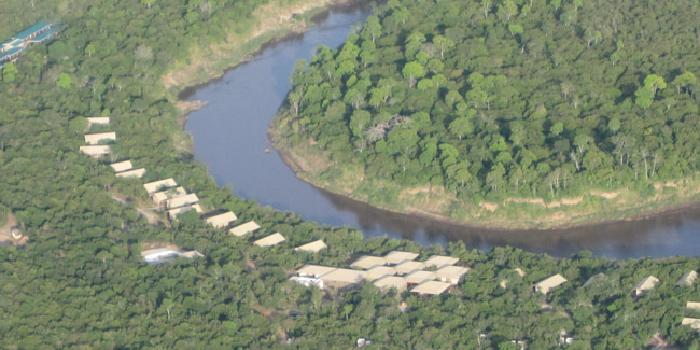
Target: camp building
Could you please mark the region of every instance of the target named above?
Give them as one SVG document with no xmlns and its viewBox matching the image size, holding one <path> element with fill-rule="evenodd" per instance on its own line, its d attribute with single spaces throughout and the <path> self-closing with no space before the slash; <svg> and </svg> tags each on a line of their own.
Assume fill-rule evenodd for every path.
<svg viewBox="0 0 700 350">
<path fill-rule="evenodd" d="M 235 235 L 233 236 L 241 237 L 250 233 L 251 233 L 260 228 L 260 224 L 259 226 L 255 221 L 250 221 L 243 224 L 237 226 L 229 230 L 229 233 Z"/>
<path fill-rule="evenodd" d="M 305 265 L 299 269 L 297 271 L 298 276 L 303 277 L 308 277 L 319 278 L 328 273 L 337 269 L 338 268 L 316 265 L 312 265 L 308 264 L 310 265 Z"/>
<path fill-rule="evenodd" d="M 687 309 L 696 310 L 700 311 L 700 302 L 694 301 L 687 301 L 686 307 Z"/>
<path fill-rule="evenodd" d="M 414 260 L 418 257 L 418 253 L 407 252 L 403 251 L 391 251 L 385 257 L 387 265 L 398 265 L 405 262 Z"/>
<path fill-rule="evenodd" d="M 564 277 L 559 274 L 555 275 L 541 281 L 534 285 L 534 291 L 547 295 L 550 290 L 559 286 L 568 281 Z"/>
<path fill-rule="evenodd" d="M 456 266 L 446 266 L 439 269 L 434 272 L 437 280 L 455 285 L 459 284 L 460 280 L 461 280 L 463 275 L 467 273 L 470 269 L 466 267 Z"/>
<path fill-rule="evenodd" d="M 255 241 L 252 243 L 260 247 L 268 247 L 276 245 L 285 241 L 286 240 L 284 236 L 283 237 L 280 233 L 277 233 L 270 235 Z"/>
<path fill-rule="evenodd" d="M 394 276 L 396 273 L 393 267 L 387 266 L 376 266 L 365 271 L 364 270 L 363 278 L 369 281 L 373 281 L 387 276 Z"/>
<path fill-rule="evenodd" d="M 698 273 L 694 270 L 691 270 L 682 276 L 677 283 L 678 285 L 685 286 L 690 286 L 696 282 L 698 277 Z"/>
<path fill-rule="evenodd" d="M 441 268 L 445 266 L 454 265 L 460 260 L 454 257 L 437 255 L 433 255 L 427 259 L 424 263 L 426 268 L 430 268 L 433 267 L 437 269 Z"/>
<path fill-rule="evenodd" d="M 153 195 L 155 193 L 164 189 L 177 186 L 177 182 L 173 179 L 172 178 L 168 178 L 168 179 L 156 181 L 144 184 L 144 188 L 147 192 L 149 195 Z"/>
<path fill-rule="evenodd" d="M 177 220 L 177 217 L 180 215 L 193 210 L 198 213 L 202 213 L 203 212 L 202 207 L 197 204 L 193 204 L 195 205 L 190 205 L 184 206 L 177 208 L 168 210 L 167 214 L 170 219 L 173 220 Z"/>
<path fill-rule="evenodd" d="M 404 275 L 410 273 L 414 271 L 421 270 L 426 266 L 423 262 L 411 261 L 406 261 L 406 262 L 399 264 L 394 267 L 398 275 Z"/>
<path fill-rule="evenodd" d="M 86 119 L 87 123 L 87 127 L 89 128 L 95 125 L 99 125 L 103 126 L 111 124 L 110 123 L 110 117 L 89 117 L 87 118 Z"/>
<path fill-rule="evenodd" d="M 407 283 L 412 284 L 420 284 L 426 281 L 435 280 L 436 278 L 435 272 L 431 271 L 430 271 L 418 270 L 420 271 L 415 271 L 405 276 Z"/>
<path fill-rule="evenodd" d="M 79 147 L 81 153 L 94 158 L 99 158 L 111 154 L 111 147 L 108 145 L 84 145 Z"/>
<path fill-rule="evenodd" d="M 362 275 L 362 271 L 354 270 L 350 269 L 338 268 L 320 277 L 323 281 L 326 286 L 336 288 L 341 288 L 349 286 L 360 283 L 363 279 Z"/>
<path fill-rule="evenodd" d="M 199 199 L 196 194 L 192 193 L 191 194 L 187 194 L 171 198 L 166 201 L 166 209 L 172 209 L 181 207 L 195 204 L 199 202 Z"/>
<path fill-rule="evenodd" d="M 443 282 L 437 281 L 427 281 L 418 285 L 411 290 L 411 292 L 421 295 L 437 295 L 445 293 L 449 288 L 451 284 Z"/>
<path fill-rule="evenodd" d="M 367 256 L 362 256 L 350 265 L 352 269 L 362 269 L 364 270 L 372 268 L 372 267 L 386 265 L 386 259 L 383 257 L 374 256 L 366 255 Z"/>
<path fill-rule="evenodd" d="M 137 169 L 133 169 L 120 172 L 115 174 L 116 177 L 121 178 L 142 178 L 146 171 L 145 168 L 139 168 Z"/>
<path fill-rule="evenodd" d="M 142 251 L 141 254 L 145 262 L 151 264 L 156 264 L 166 262 L 178 257 L 194 258 L 195 257 L 202 257 L 203 255 L 197 251 L 189 251 L 185 252 L 177 248 L 156 248 Z"/>
<path fill-rule="evenodd" d="M 399 294 L 407 289 L 407 283 L 405 279 L 401 277 L 393 276 L 387 276 L 382 278 L 381 278 L 374 281 L 373 284 L 377 287 L 383 292 L 387 292 L 392 289 L 395 289 Z"/>
<path fill-rule="evenodd" d="M 110 165 L 110 166 L 114 171 L 115 172 L 121 172 L 132 169 L 132 164 L 130 160 L 124 160 L 126 161 L 117 162 Z"/>
<path fill-rule="evenodd" d="M 325 286 L 323 281 L 321 279 L 308 277 L 293 276 L 289 279 L 292 281 L 307 287 L 315 286 L 322 290 L 323 290 Z"/>
<path fill-rule="evenodd" d="M 634 288 L 633 293 L 632 291 L 633 296 L 639 296 L 642 294 L 655 288 L 656 285 L 659 281 L 659 279 L 653 276 L 648 276 L 638 283 Z"/>
<path fill-rule="evenodd" d="M 317 253 L 324 249 L 328 248 L 327 247 L 323 240 L 318 240 L 307 243 L 295 248 L 294 251 L 299 251 L 313 253 Z"/>
<path fill-rule="evenodd" d="M 111 132 L 103 132 L 97 133 L 87 134 L 84 136 L 85 142 L 86 144 L 91 145 L 97 145 L 104 141 L 115 141 L 116 139 L 116 134 L 117 133 L 109 131 Z"/>
<path fill-rule="evenodd" d="M 685 326 L 688 326 L 693 329 L 700 330 L 700 319 L 692 318 L 683 318 L 681 324 Z"/>
<path fill-rule="evenodd" d="M 168 199 L 184 195 L 186 194 L 186 190 L 182 186 L 166 189 L 165 191 L 157 192 L 152 195 L 152 198 L 157 207 L 164 208 L 166 203 Z"/>
<path fill-rule="evenodd" d="M 211 216 L 206 219 L 207 223 L 217 228 L 225 228 L 231 223 L 237 220 L 236 214 L 231 211 L 228 211 L 217 215 Z"/>
</svg>

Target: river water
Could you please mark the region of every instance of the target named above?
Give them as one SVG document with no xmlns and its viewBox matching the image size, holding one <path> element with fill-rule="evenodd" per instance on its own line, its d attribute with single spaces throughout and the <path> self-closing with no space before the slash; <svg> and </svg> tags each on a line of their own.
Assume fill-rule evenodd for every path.
<svg viewBox="0 0 700 350">
<path fill-rule="evenodd" d="M 384 236 L 414 240 L 424 245 L 445 244 L 449 241 L 462 241 L 470 248 L 489 249 L 495 246 L 509 245 L 535 252 L 544 252 L 558 256 L 567 256 L 582 250 L 589 250 L 596 255 L 617 258 L 652 256 L 700 255 L 700 206 L 633 222 L 621 222 L 569 229 L 541 231 L 503 231 L 451 225 L 425 218 L 393 213 L 371 207 L 363 203 L 332 194 L 312 186 L 298 179 L 271 145 L 267 135 L 267 129 L 290 89 L 290 78 L 295 62 L 300 59 L 309 59 L 320 44 L 336 48 L 371 12 L 370 5 L 337 7 L 316 20 L 316 25 L 302 35 L 296 35 L 266 46 L 254 59 L 226 73 L 222 78 L 188 92 L 186 99 L 208 101 L 207 106 L 190 114 L 185 128 L 193 136 L 195 158 L 206 165 L 218 184 L 229 187 L 237 195 L 283 211 L 293 211 L 305 219 L 336 226 L 348 226 L 361 229 L 366 236 Z"/>
</svg>

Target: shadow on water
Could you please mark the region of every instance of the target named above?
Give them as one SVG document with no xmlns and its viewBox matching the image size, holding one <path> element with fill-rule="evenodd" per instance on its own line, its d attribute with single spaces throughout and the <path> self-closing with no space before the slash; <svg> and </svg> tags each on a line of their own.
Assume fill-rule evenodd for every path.
<svg viewBox="0 0 700 350">
<path fill-rule="evenodd" d="M 693 208 L 632 222 L 621 222 L 558 230 L 538 231 L 519 230 L 507 231 L 468 227 L 444 223 L 423 217 L 393 213 L 372 207 L 360 202 L 323 191 L 299 180 L 273 150 L 267 137 L 267 129 L 290 89 L 290 77 L 297 60 L 311 58 L 319 45 L 334 47 L 341 45 L 351 30 L 362 22 L 371 11 L 370 5 L 341 6 L 316 17 L 317 24 L 304 34 L 295 34 L 267 45 L 251 60 L 226 73 L 222 78 L 183 92 L 183 97 L 207 101 L 207 106 L 189 116 L 185 128 L 193 136 L 195 158 L 208 166 L 210 172 L 218 184 L 232 188 L 236 195 L 282 210 L 292 211 L 307 219 L 330 225 L 358 227 L 368 236 L 384 236 L 410 239 L 426 245 L 445 244 L 450 241 L 462 241 L 470 248 L 489 249 L 495 246 L 509 245 L 535 252 L 544 252 L 559 256 L 566 256 L 585 249 L 597 255 L 619 258 L 647 256 L 698 255 L 700 244 L 700 208 Z"/>
</svg>

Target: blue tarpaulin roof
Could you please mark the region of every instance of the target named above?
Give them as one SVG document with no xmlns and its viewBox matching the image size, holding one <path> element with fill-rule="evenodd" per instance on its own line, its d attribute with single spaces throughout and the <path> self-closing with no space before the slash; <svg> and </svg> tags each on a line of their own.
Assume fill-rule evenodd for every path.
<svg viewBox="0 0 700 350">
<path fill-rule="evenodd" d="M 44 21 L 40 21 L 35 24 L 17 33 L 16 33 L 15 37 L 22 40 L 26 40 L 29 36 L 38 31 L 50 25 Z"/>
</svg>

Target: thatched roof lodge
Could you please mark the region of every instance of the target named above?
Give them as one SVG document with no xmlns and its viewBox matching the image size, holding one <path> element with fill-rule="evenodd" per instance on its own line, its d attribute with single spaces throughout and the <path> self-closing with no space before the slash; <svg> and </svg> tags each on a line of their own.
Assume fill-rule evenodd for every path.
<svg viewBox="0 0 700 350">
<path fill-rule="evenodd" d="M 404 292 L 407 288 L 407 283 L 405 279 L 401 277 L 391 276 L 387 276 L 382 278 L 381 278 L 374 281 L 373 284 L 377 287 L 383 292 L 387 292 L 391 290 L 391 289 L 395 289 L 398 293 Z"/>
<path fill-rule="evenodd" d="M 454 265 L 459 262 L 459 259 L 455 257 L 437 255 L 433 255 L 427 259 L 424 263 L 426 268 L 433 267 L 437 269 L 441 268 L 445 266 Z"/>
<path fill-rule="evenodd" d="M 385 257 L 386 263 L 389 265 L 398 265 L 407 261 L 412 261 L 416 259 L 419 255 L 418 253 L 407 252 L 403 251 L 393 251 L 388 253 Z"/>
<path fill-rule="evenodd" d="M 437 281 L 427 281 L 418 285 L 411 290 L 411 293 L 415 293 L 421 295 L 439 295 L 444 293 L 450 288 L 451 284 L 443 282 Z"/>
<path fill-rule="evenodd" d="M 466 267 L 456 266 L 446 266 L 435 271 L 436 279 L 445 282 L 449 283 L 453 285 L 457 285 L 461 280 L 463 275 L 467 273 L 470 269 Z"/>
<path fill-rule="evenodd" d="M 88 134 L 84 135 L 84 139 L 86 144 L 91 145 L 95 145 L 99 144 L 103 141 L 115 141 L 116 139 L 116 133 L 112 131 L 108 132 L 103 132 Z"/>
<path fill-rule="evenodd" d="M 121 172 L 115 174 L 116 177 L 121 178 L 142 178 L 146 171 L 145 168 L 137 168 L 139 169 L 134 169 L 128 170 Z"/>
<path fill-rule="evenodd" d="M 363 279 L 362 275 L 363 273 L 362 271 L 354 270 L 350 269 L 338 268 L 320 277 L 323 281 L 325 285 L 330 287 L 341 288 L 360 283 Z"/>
<path fill-rule="evenodd" d="M 155 204 L 160 207 L 164 207 L 168 199 L 184 195 L 186 194 L 186 190 L 181 186 L 175 187 L 159 192 L 153 193 L 152 198 Z"/>
<path fill-rule="evenodd" d="M 687 309 L 696 310 L 700 311 L 700 302 L 694 301 L 687 301 L 686 307 Z"/>
<path fill-rule="evenodd" d="M 410 284 L 420 284 L 426 281 L 435 280 L 436 278 L 435 272 L 431 271 L 430 271 L 418 270 L 420 271 L 415 271 L 405 276 L 406 281 Z"/>
<path fill-rule="evenodd" d="M 168 178 L 168 179 L 156 181 L 144 184 L 143 186 L 149 195 L 153 195 L 155 193 L 164 189 L 177 186 L 177 182 L 173 179 L 172 178 Z"/>
<path fill-rule="evenodd" d="M 87 117 L 86 119 L 87 123 L 87 127 L 89 128 L 95 125 L 109 125 L 110 123 L 110 117 Z"/>
<path fill-rule="evenodd" d="M 541 293 L 545 295 L 549 293 L 550 290 L 559 286 L 568 281 L 564 277 L 559 274 L 550 277 L 546 279 L 541 281 L 534 285 L 534 291 Z"/>
<path fill-rule="evenodd" d="M 303 277 L 308 277 L 319 278 L 328 273 L 333 271 L 338 268 L 316 265 L 307 264 L 309 265 L 305 265 L 299 269 L 297 271 L 298 276 Z"/>
<path fill-rule="evenodd" d="M 121 172 L 132 169 L 132 164 L 130 160 L 124 160 L 126 161 L 117 162 L 110 165 L 114 172 Z"/>
<path fill-rule="evenodd" d="M 361 269 L 365 270 L 377 266 L 381 266 L 386 265 L 386 260 L 384 257 L 380 257 L 376 256 L 366 255 L 367 256 L 362 256 L 350 265 L 352 269 Z"/>
<path fill-rule="evenodd" d="M 376 266 L 368 270 L 364 271 L 363 278 L 369 281 L 373 281 L 387 276 L 394 276 L 396 273 L 393 267 L 387 266 Z"/>
<path fill-rule="evenodd" d="M 404 275 L 415 271 L 424 269 L 425 265 L 423 262 L 411 261 L 406 261 L 406 262 L 399 264 L 394 267 L 398 275 Z"/>
<path fill-rule="evenodd" d="M 270 235 L 260 239 L 253 242 L 253 244 L 258 246 L 261 247 L 268 247 L 276 245 L 285 241 L 286 240 L 284 236 L 283 237 L 280 233 L 277 233 Z"/>
<path fill-rule="evenodd" d="M 223 213 L 206 218 L 207 223 L 217 228 L 224 228 L 229 226 L 233 222 L 237 220 L 236 214 L 231 211 L 228 211 Z"/>
<path fill-rule="evenodd" d="M 323 240 L 317 240 L 302 245 L 294 249 L 294 251 L 299 251 L 313 253 L 317 253 L 324 249 L 328 248 L 327 247 Z"/>
<path fill-rule="evenodd" d="M 698 274 L 696 270 L 691 270 L 682 276 L 677 283 L 678 285 L 685 286 L 690 286 L 696 282 L 698 278 Z"/>
<path fill-rule="evenodd" d="M 180 215 L 193 210 L 197 212 L 197 213 L 201 213 L 203 212 L 202 207 L 197 204 L 193 204 L 195 205 L 190 205 L 184 206 L 177 208 L 168 210 L 167 215 L 168 213 L 168 217 L 172 220 L 177 220 L 177 217 Z"/>
<path fill-rule="evenodd" d="M 693 329 L 700 330 L 700 319 L 692 318 L 683 318 L 681 324 L 685 326 L 688 326 Z"/>
<path fill-rule="evenodd" d="M 634 288 L 633 292 L 633 296 L 639 296 L 644 293 L 646 292 L 654 289 L 656 285 L 659 281 L 659 279 L 654 276 L 648 276 L 638 283 Z"/>
<path fill-rule="evenodd" d="M 111 149 L 110 145 L 84 145 L 79 147 L 81 153 L 94 158 L 99 158 L 103 156 L 110 155 L 111 153 Z"/>
<path fill-rule="evenodd" d="M 251 233 L 260 228 L 260 224 L 259 226 L 255 221 L 250 221 L 243 224 L 236 226 L 229 230 L 229 233 L 232 234 L 237 237 L 241 237 L 250 233 Z"/>
<path fill-rule="evenodd" d="M 166 201 L 166 208 L 171 209 L 177 208 L 181 207 L 195 204 L 199 202 L 199 199 L 196 194 L 192 193 L 191 194 L 187 194 L 171 198 Z"/>
</svg>

